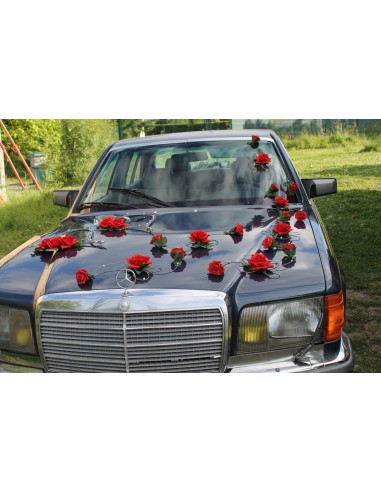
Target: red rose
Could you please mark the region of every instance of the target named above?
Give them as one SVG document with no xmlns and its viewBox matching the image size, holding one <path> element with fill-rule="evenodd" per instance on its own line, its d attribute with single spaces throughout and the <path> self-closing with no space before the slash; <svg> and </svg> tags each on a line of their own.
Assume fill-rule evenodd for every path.
<svg viewBox="0 0 381 492">
<path fill-rule="evenodd" d="M 291 227 L 290 225 L 286 223 L 278 222 L 273 229 L 273 232 L 279 235 L 287 235 L 291 231 Z"/>
<path fill-rule="evenodd" d="M 182 247 L 177 247 L 179 248 L 172 248 L 171 252 L 170 253 L 171 257 L 176 261 L 181 261 L 186 255 L 186 253 Z"/>
<path fill-rule="evenodd" d="M 210 242 L 209 238 L 209 234 L 207 232 L 200 230 L 196 230 L 192 232 L 191 232 L 189 238 L 190 236 L 190 240 L 194 243 L 209 244 Z"/>
<path fill-rule="evenodd" d="M 66 236 L 64 236 L 60 237 L 60 248 L 63 250 L 71 248 L 76 246 L 79 242 L 79 240 L 70 235 Z"/>
<path fill-rule="evenodd" d="M 150 244 L 154 244 L 154 241 L 161 241 L 163 238 L 164 237 L 160 234 L 156 234 L 158 235 L 154 235 L 151 239 Z"/>
<path fill-rule="evenodd" d="M 279 196 L 278 196 L 274 198 L 274 201 L 275 205 L 280 207 L 283 208 L 287 207 L 289 204 L 288 200 L 286 198 Z"/>
<path fill-rule="evenodd" d="M 213 275 L 218 275 L 220 276 L 224 274 L 224 265 L 219 260 L 215 260 L 211 262 L 210 262 L 208 266 L 208 272 Z"/>
<path fill-rule="evenodd" d="M 236 235 L 243 236 L 244 232 L 243 226 L 240 224 L 238 223 L 235 225 L 234 232 Z"/>
<path fill-rule="evenodd" d="M 136 254 L 131 257 L 126 259 L 129 268 L 135 270 L 142 270 L 147 267 L 151 264 L 150 257 L 144 255 Z"/>
<path fill-rule="evenodd" d="M 283 210 L 280 215 L 279 220 L 283 222 L 289 222 L 289 221 L 291 218 L 292 217 L 291 214 L 286 211 Z"/>
<path fill-rule="evenodd" d="M 112 217 L 105 217 L 107 218 L 103 218 L 98 224 L 98 228 L 103 229 L 107 229 L 111 228 L 112 222 Z"/>
<path fill-rule="evenodd" d="M 260 153 L 256 155 L 255 159 L 255 163 L 261 165 L 265 165 L 271 162 L 271 159 L 268 154 L 264 153 Z"/>
<path fill-rule="evenodd" d="M 267 237 L 263 240 L 262 245 L 265 249 L 270 249 L 273 245 L 274 240 L 273 239 L 272 237 Z"/>
<path fill-rule="evenodd" d="M 274 183 L 273 182 L 270 186 L 271 191 L 275 192 L 279 191 L 279 187 Z"/>
<path fill-rule="evenodd" d="M 60 244 L 60 238 L 58 237 L 54 237 L 52 238 L 46 238 L 41 241 L 37 246 L 37 248 L 42 249 L 54 249 L 59 248 Z"/>
<path fill-rule="evenodd" d="M 114 218 L 110 216 L 103 219 L 98 223 L 98 228 L 100 229 L 115 230 L 123 230 L 127 228 L 127 224 L 125 220 L 122 218 Z"/>
<path fill-rule="evenodd" d="M 294 215 L 297 221 L 303 221 L 307 218 L 308 214 L 303 210 L 302 210 L 295 212 L 295 214 Z"/>
<path fill-rule="evenodd" d="M 252 141 L 256 142 L 260 141 L 260 137 L 256 135 L 252 135 Z"/>
<path fill-rule="evenodd" d="M 161 234 L 157 234 L 157 235 L 152 236 L 150 243 L 151 244 L 158 248 L 164 248 L 167 244 L 167 238 L 165 237 Z"/>
<path fill-rule="evenodd" d="M 127 227 L 127 224 L 125 220 L 122 218 L 114 218 L 113 223 L 114 228 L 119 230 L 128 228 Z"/>
<path fill-rule="evenodd" d="M 263 253 L 254 253 L 248 260 L 248 265 L 252 271 L 258 271 L 265 270 L 274 266 L 266 257 Z"/>
<path fill-rule="evenodd" d="M 89 273 L 87 270 L 83 269 L 78 269 L 76 272 L 76 278 L 77 282 L 79 285 L 83 285 L 85 284 L 93 278 L 93 275 L 89 274 Z"/>
<path fill-rule="evenodd" d="M 287 256 L 291 258 L 295 256 L 296 247 L 295 244 L 291 243 L 287 243 L 289 244 L 285 244 L 282 246 L 282 250 L 285 254 Z"/>
<path fill-rule="evenodd" d="M 298 189 L 298 185 L 294 182 L 293 181 L 290 185 L 290 191 L 292 192 L 296 192 Z"/>
<path fill-rule="evenodd" d="M 286 243 L 288 244 L 284 244 L 282 247 L 283 250 L 287 250 L 291 251 L 294 247 L 295 249 L 295 245 L 292 243 Z"/>
</svg>

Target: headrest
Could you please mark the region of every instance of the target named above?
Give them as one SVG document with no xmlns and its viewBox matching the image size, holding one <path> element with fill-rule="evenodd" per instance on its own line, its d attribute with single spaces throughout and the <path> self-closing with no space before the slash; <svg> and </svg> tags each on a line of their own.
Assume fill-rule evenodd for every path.
<svg viewBox="0 0 381 492">
<path fill-rule="evenodd" d="M 185 154 L 173 154 L 170 159 L 167 159 L 165 166 L 168 172 L 173 175 L 179 175 L 185 173 L 190 172 L 191 168 L 189 163 L 187 159 L 187 155 Z"/>
</svg>

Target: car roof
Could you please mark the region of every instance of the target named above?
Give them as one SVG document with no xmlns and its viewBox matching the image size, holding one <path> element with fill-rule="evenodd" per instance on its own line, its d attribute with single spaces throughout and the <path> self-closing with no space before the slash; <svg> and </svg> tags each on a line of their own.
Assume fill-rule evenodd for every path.
<svg viewBox="0 0 381 492">
<path fill-rule="evenodd" d="M 225 139 L 233 138 L 246 137 L 249 139 L 252 135 L 257 135 L 264 138 L 272 138 L 273 134 L 272 130 L 266 129 L 251 129 L 247 130 L 217 130 L 205 131 L 183 132 L 148 136 L 128 139 L 118 141 L 113 144 L 112 149 L 118 149 L 133 145 L 145 145 L 171 143 L 190 141 L 199 141 Z"/>
</svg>

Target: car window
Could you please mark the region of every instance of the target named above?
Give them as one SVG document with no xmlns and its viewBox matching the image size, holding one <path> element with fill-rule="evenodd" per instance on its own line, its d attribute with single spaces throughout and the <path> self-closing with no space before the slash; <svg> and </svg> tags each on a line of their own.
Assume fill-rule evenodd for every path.
<svg viewBox="0 0 381 492">
<path fill-rule="evenodd" d="M 178 206 L 238 204 L 262 203 L 272 182 L 282 184 L 288 180 L 287 171 L 271 140 L 263 140 L 256 148 L 252 148 L 247 141 L 238 140 L 228 141 L 223 140 L 211 142 L 188 142 L 168 145 L 144 146 L 117 151 L 100 170 L 92 187 L 93 193 L 91 200 L 107 199 L 109 201 L 141 206 L 142 199 L 127 193 L 123 194 L 116 189 L 130 188 Z M 266 154 L 269 164 L 258 166 L 256 162 L 259 154 Z"/>
</svg>

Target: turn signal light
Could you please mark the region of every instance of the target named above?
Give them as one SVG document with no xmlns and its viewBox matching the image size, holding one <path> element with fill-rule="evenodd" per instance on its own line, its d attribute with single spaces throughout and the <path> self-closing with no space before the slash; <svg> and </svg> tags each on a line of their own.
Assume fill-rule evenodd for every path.
<svg viewBox="0 0 381 492">
<path fill-rule="evenodd" d="M 326 317 L 324 339 L 326 341 L 331 341 L 339 339 L 344 325 L 344 300 L 342 292 L 337 293 L 339 294 L 330 295 L 326 296 L 325 302 L 326 312 Z"/>
</svg>

